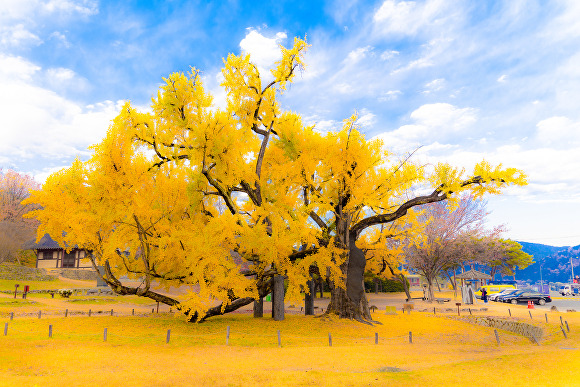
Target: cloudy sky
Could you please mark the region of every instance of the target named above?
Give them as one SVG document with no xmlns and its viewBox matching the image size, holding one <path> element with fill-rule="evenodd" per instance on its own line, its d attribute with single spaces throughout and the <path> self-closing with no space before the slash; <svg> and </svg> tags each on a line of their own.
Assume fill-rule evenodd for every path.
<svg viewBox="0 0 580 387">
<path fill-rule="evenodd" d="M 342 120 L 357 111 L 366 137 L 381 137 L 388 147 L 400 155 L 420 147 L 415 157 L 426 163 L 445 161 L 470 169 L 480 159 L 523 169 L 529 176 L 529 187 L 508 190 L 504 196 L 489 198 L 490 225 L 506 224 L 509 238 L 560 246 L 580 244 L 580 1 L 521 0 L 487 1 L 472 0 L 378 1 L 210 1 L 2 0 L 0 4 L 0 167 L 30 174 L 41 183 L 48 174 L 70 164 L 74 157 L 88 158 L 88 146 L 101 140 L 124 99 L 146 108 L 164 76 L 176 71 L 188 71 L 192 65 L 202 71 L 207 85 L 221 100 L 219 70 L 227 53 L 250 52 L 260 68 L 267 69 L 277 58 L 277 44 L 290 45 L 294 36 L 305 37 L 311 46 L 306 57 L 308 66 L 282 98 L 283 107 L 301 113 L 307 122 L 316 123 L 320 131 L 338 128 Z"/>
</svg>

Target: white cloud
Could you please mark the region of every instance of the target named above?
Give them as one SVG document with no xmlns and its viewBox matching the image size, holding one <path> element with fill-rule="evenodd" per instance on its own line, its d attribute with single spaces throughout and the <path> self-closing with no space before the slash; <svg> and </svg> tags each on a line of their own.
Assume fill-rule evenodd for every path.
<svg viewBox="0 0 580 387">
<path fill-rule="evenodd" d="M 452 2 L 448 3 L 443 0 L 428 0 L 424 2 L 386 0 L 376 12 L 373 17 L 374 24 L 379 33 L 385 34 L 406 35 L 414 35 L 423 30 L 436 26 L 444 26 L 449 23 L 444 20 L 455 17 L 454 8 Z"/>
<path fill-rule="evenodd" d="M 442 90 L 445 86 L 445 79 L 441 78 L 437 78 L 439 79 L 434 79 L 433 81 L 429 82 L 425 85 L 425 89 L 422 94 L 428 94 Z"/>
<path fill-rule="evenodd" d="M 402 93 L 400 90 L 389 90 L 389 91 L 381 93 L 381 95 L 378 100 L 381 102 L 396 100 Z"/>
<path fill-rule="evenodd" d="M 359 115 L 357 120 L 357 124 L 361 126 L 363 129 L 372 127 L 376 122 L 376 115 L 371 112 L 367 109 L 362 109 Z"/>
<path fill-rule="evenodd" d="M 22 58 L 17 57 L 1 56 L 0 61 L 0 133 L 0 152 L 3 162 L 14 162 L 14 158 L 25 160 L 37 157 L 44 157 L 54 160 L 70 158 L 82 154 L 88 154 L 86 147 L 97 142 L 105 135 L 111 120 L 120 109 L 120 104 L 106 101 L 89 106 L 84 106 L 63 97 L 52 91 L 42 87 L 38 81 L 49 75 L 64 81 L 76 80 L 76 76 L 72 71 L 65 69 L 53 69 L 46 71 Z"/>
<path fill-rule="evenodd" d="M 23 24 L 18 24 L 14 26 L 5 26 L 0 29 L 0 43 L 4 46 L 13 46 L 34 45 L 38 45 L 42 43 L 42 40 L 36 35 L 25 28 Z"/>
<path fill-rule="evenodd" d="M 574 122 L 567 117 L 559 116 L 554 116 L 538 122 L 537 127 L 537 137 L 541 144 L 552 145 L 558 147 L 568 147 L 572 145 L 580 144 L 580 122 Z"/>
<path fill-rule="evenodd" d="M 71 45 L 66 36 L 60 32 L 56 31 L 49 35 L 49 38 L 54 39 L 58 41 L 66 48 L 70 48 L 72 46 Z"/>
<path fill-rule="evenodd" d="M 372 48 L 371 46 L 367 46 L 365 47 L 360 47 L 350 52 L 345 60 L 345 64 L 349 65 L 353 65 L 362 60 L 372 53 Z"/>
<path fill-rule="evenodd" d="M 388 51 L 384 51 L 381 55 L 381 59 L 386 61 L 391 59 L 398 55 L 399 55 L 399 51 L 393 50 L 386 50 Z"/>
<path fill-rule="evenodd" d="M 497 80 L 497 82 L 504 83 L 507 81 L 507 75 L 505 74 L 501 75 Z"/>
<path fill-rule="evenodd" d="M 272 38 L 268 38 L 255 30 L 251 29 L 240 43 L 240 47 L 244 53 L 250 54 L 252 62 L 262 69 L 267 69 L 272 67 L 276 61 L 280 60 L 281 56 L 279 44 L 287 38 L 287 33 L 279 32 Z"/>
<path fill-rule="evenodd" d="M 424 104 L 409 115 L 412 123 L 404 125 L 395 130 L 380 134 L 375 137 L 382 138 L 387 148 L 397 152 L 404 152 L 419 146 L 423 146 L 452 137 L 454 141 L 462 141 L 456 134 L 465 131 L 477 121 L 477 110 L 473 108 L 458 108 L 452 105 L 446 103 Z"/>
</svg>

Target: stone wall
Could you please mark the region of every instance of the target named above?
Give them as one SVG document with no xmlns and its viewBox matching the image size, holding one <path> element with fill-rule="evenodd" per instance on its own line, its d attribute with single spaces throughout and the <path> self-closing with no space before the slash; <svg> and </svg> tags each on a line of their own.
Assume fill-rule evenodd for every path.
<svg viewBox="0 0 580 387">
<path fill-rule="evenodd" d="M 47 274 L 46 270 L 28 267 L 15 264 L 6 263 L 2 263 L 0 266 L 0 279 L 5 279 L 23 281 L 51 281 L 56 279 L 58 277 L 51 275 Z"/>
<path fill-rule="evenodd" d="M 58 269 L 59 274 L 63 277 L 76 280 L 93 281 L 97 281 L 97 274 L 94 270 L 80 269 Z"/>
<path fill-rule="evenodd" d="M 503 318 L 487 316 L 468 316 L 462 317 L 454 316 L 450 318 L 467 322 L 478 325 L 490 327 L 504 330 L 524 336 L 533 341 L 540 341 L 544 335 L 544 330 L 542 327 L 519 321 L 514 318 Z"/>
</svg>

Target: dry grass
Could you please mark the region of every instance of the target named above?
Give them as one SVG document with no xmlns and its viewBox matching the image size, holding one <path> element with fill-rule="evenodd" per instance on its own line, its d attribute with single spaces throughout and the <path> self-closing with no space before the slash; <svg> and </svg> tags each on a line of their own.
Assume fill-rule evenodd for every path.
<svg viewBox="0 0 580 387">
<path fill-rule="evenodd" d="M 233 314 L 212 319 L 202 324 L 190 324 L 166 314 L 143 317 L 117 317 L 19 318 L 9 322 L 8 336 L 0 336 L 0 369 L 3 375 L 1 385 L 76 386 L 94 385 L 115 386 L 145 386 L 201 385 L 222 386 L 270 385 L 379 386 L 394 384 L 405 386 L 458 384 L 470 380 L 480 386 L 578 385 L 580 378 L 580 313 L 562 313 L 572 330 L 565 341 L 559 329 L 559 313 L 549 313 L 551 324 L 542 323 L 538 312 L 534 321 L 553 333 L 538 346 L 523 337 L 500 331 L 501 346 L 497 346 L 493 330 L 426 313 L 399 314 L 392 316 L 377 312 L 374 317 L 383 324 L 372 327 L 350 321 L 290 315 L 282 322 L 275 322 L 271 318 L 255 319 L 245 314 Z M 527 310 L 520 306 L 512 312 L 526 318 Z M 171 329 L 171 343 L 165 344 L 167 329 Z M 277 330 L 281 331 L 282 347 L 278 347 Z M 53 325 L 53 338 L 48 338 L 48 325 Z M 413 331 L 413 345 L 408 342 L 408 332 Z M 230 329 L 229 345 L 225 345 L 228 325 Z M 104 327 L 108 334 L 107 341 L 103 342 Z M 375 333 L 379 333 L 379 344 L 375 345 Z M 332 336 L 332 348 L 328 341 L 329 332 Z"/>
</svg>

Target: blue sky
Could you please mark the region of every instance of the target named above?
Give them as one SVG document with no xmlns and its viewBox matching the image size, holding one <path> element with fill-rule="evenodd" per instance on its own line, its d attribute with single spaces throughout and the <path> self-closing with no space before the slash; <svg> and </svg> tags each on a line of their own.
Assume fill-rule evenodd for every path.
<svg viewBox="0 0 580 387">
<path fill-rule="evenodd" d="M 164 76 L 194 66 L 202 70 L 207 87 L 215 93 L 217 105 L 225 96 L 219 86 L 222 60 L 229 53 L 249 52 L 261 69 L 267 70 L 277 58 L 277 44 L 290 45 L 294 36 L 306 37 L 311 46 L 306 57 L 307 67 L 281 99 L 284 108 L 301 113 L 307 122 L 316 124 L 319 130 L 338 128 L 342 120 L 357 110 L 361 126 L 368 137 L 382 137 L 387 147 L 400 154 L 420 148 L 415 157 L 425 163 L 445 161 L 470 169 L 480 159 L 523 169 L 529 176 L 529 187 L 508 190 L 504 196 L 489 198 L 490 225 L 505 224 L 512 239 L 562 246 L 580 244 L 580 77 L 580 1 L 381 0 L 377 1 L 215 1 L 1 0 L 0 11 L 0 167 L 30 174 L 42 182 L 49 173 L 71 164 L 74 157 L 88 158 L 88 146 L 101 140 L 124 99 L 146 108 Z"/>
</svg>

